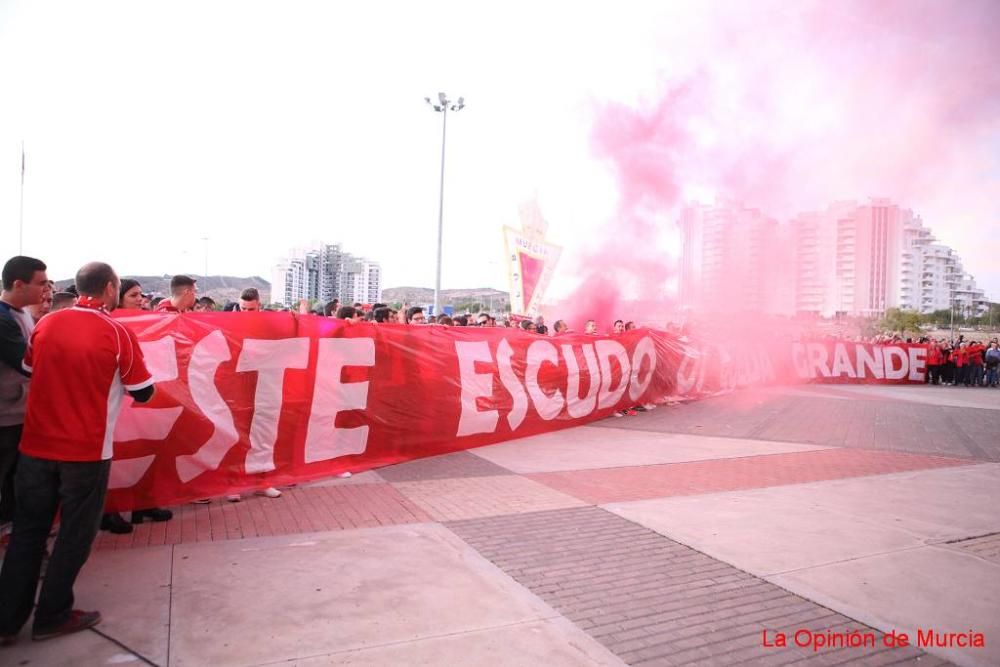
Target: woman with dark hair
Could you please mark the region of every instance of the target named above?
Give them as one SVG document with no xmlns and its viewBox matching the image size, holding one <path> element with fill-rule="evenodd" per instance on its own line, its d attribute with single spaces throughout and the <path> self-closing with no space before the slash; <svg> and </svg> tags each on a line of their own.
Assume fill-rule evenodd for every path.
<svg viewBox="0 0 1000 667">
<path fill-rule="evenodd" d="M 138 281 L 128 278 L 120 280 L 120 290 L 119 309 L 138 310 L 142 309 L 143 297 L 141 290 L 141 286 Z"/>
<path fill-rule="evenodd" d="M 139 282 L 133 279 L 125 278 L 120 281 L 119 304 L 119 309 L 130 310 L 142 310 L 143 298 Z M 132 532 L 133 528 L 119 513 L 104 513 L 100 528 L 118 534 L 124 534 Z M 150 509 L 134 510 L 131 517 L 131 524 L 139 524 L 147 517 L 154 521 L 160 522 L 169 520 L 173 517 L 172 511 L 155 507 Z"/>
</svg>

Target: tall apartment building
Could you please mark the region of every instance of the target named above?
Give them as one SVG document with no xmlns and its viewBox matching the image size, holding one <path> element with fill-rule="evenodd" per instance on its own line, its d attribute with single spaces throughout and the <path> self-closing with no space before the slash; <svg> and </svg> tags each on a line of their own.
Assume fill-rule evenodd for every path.
<svg viewBox="0 0 1000 667">
<path fill-rule="evenodd" d="M 688 206 L 682 213 L 683 250 L 681 276 L 681 304 L 712 310 L 742 309 L 781 315 L 808 313 L 824 316 L 878 316 L 893 307 L 927 312 L 948 308 L 953 304 L 969 314 L 982 313 L 988 305 L 984 293 L 964 271 L 957 253 L 938 242 L 916 214 L 887 200 L 877 198 L 864 205 L 841 201 L 823 211 L 799 214 L 787 224 L 780 224 L 755 210 L 731 203 L 712 206 Z"/>
<path fill-rule="evenodd" d="M 791 257 L 791 239 L 787 228 L 757 210 L 734 203 L 713 206 L 691 205 L 682 210 L 681 220 L 683 245 L 680 287 L 682 305 L 713 310 L 735 310 L 757 312 L 790 312 L 794 305 L 793 267 L 786 261 L 775 261 L 776 257 Z"/>
<path fill-rule="evenodd" d="M 293 249 L 288 256 L 276 265 L 273 272 L 272 299 L 287 306 L 294 306 L 303 298 L 325 302 L 336 299 L 346 304 L 357 302 L 374 303 L 381 300 L 381 271 L 379 263 L 344 252 L 339 244 L 316 243 L 311 246 Z"/>
</svg>

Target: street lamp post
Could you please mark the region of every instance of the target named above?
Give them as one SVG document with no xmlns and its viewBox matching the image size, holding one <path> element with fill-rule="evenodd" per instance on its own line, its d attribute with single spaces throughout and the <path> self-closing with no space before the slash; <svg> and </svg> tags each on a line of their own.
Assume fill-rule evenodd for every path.
<svg viewBox="0 0 1000 667">
<path fill-rule="evenodd" d="M 459 97 L 457 101 L 453 103 L 444 92 L 439 92 L 437 102 L 432 101 L 429 97 L 424 98 L 434 111 L 442 113 L 443 120 L 442 133 L 441 167 L 439 205 L 439 215 L 437 249 L 436 277 L 434 295 L 434 316 L 440 315 L 440 294 L 442 259 L 443 217 L 444 184 L 445 174 L 445 159 L 447 116 L 448 111 L 460 111 L 464 106 L 464 97 Z"/>
</svg>

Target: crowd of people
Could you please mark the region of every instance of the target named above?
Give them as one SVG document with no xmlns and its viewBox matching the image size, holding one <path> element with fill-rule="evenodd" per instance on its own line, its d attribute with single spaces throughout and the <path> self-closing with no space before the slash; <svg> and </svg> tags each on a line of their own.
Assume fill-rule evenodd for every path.
<svg viewBox="0 0 1000 667">
<path fill-rule="evenodd" d="M 159 297 L 144 292 L 136 279 L 120 279 L 108 264 L 94 262 L 81 267 L 72 286 L 57 291 L 42 260 L 18 255 L 4 264 L 0 304 L 0 533 L 9 532 L 9 541 L 0 576 L 0 646 L 12 643 L 34 610 L 33 639 L 47 639 L 94 626 L 101 614 L 73 609 L 73 585 L 100 528 L 123 533 L 142 521 L 169 521 L 171 511 L 155 507 L 133 511 L 128 522 L 120 514 L 103 511 L 112 456 L 114 426 L 126 395 L 136 402 L 150 401 L 155 389 L 135 333 L 109 314 L 115 310 L 144 310 L 171 313 L 222 311 L 254 312 L 264 310 L 258 289 L 244 289 L 238 300 L 220 305 L 208 296 L 198 296 L 196 279 L 180 274 L 171 279 L 169 296 Z M 556 320 L 550 329 L 542 318 L 499 318 L 487 312 L 431 316 L 420 305 L 396 309 L 384 303 L 344 305 L 335 299 L 312 311 L 308 301 L 300 302 L 298 312 L 356 323 L 517 328 L 536 335 L 559 336 L 572 333 L 565 320 Z M 925 338 L 915 340 L 892 334 L 857 341 L 878 344 L 927 343 L 927 383 L 975 387 L 997 387 L 1000 370 L 1000 345 L 995 337 L 987 344 L 958 337 L 954 340 Z M 41 591 L 35 601 L 47 539 L 58 514 L 58 531 Z M 606 332 L 613 336 L 637 328 L 633 321 L 614 320 Z M 615 416 L 635 415 L 656 406 L 647 403 L 618 411 Z M 597 321 L 585 321 L 584 335 L 599 335 Z M 257 492 L 269 498 L 281 497 L 281 490 L 270 488 Z M 55 406 L 61 406 L 59 419 L 51 419 Z M 226 499 L 239 502 L 236 493 Z"/>
<path fill-rule="evenodd" d="M 71 299 L 56 299 L 44 261 L 17 255 L 3 266 L 0 300 L 0 506 L 3 520 L 11 520 L 12 528 L 0 575 L 0 647 L 12 644 L 33 613 L 32 639 L 43 640 L 93 627 L 102 620 L 99 612 L 74 609 L 73 587 L 78 574 L 87 559 L 102 520 L 111 467 L 114 426 L 126 395 L 136 402 L 148 402 L 156 391 L 135 333 L 108 314 L 119 306 L 122 298 L 121 282 L 111 266 L 94 261 L 77 271 Z M 58 515 L 58 532 L 50 555 L 47 551 L 47 542 Z M 39 592 L 39 583 L 43 560 L 48 553 L 48 566 Z M 151 508 L 132 517 L 157 519 Z"/>
<path fill-rule="evenodd" d="M 937 385 L 941 384 L 953 386 L 978 387 L 990 387 L 997 388 L 1000 384 L 1000 340 L 995 337 L 987 344 L 977 341 L 968 341 L 961 335 L 952 341 L 943 338 L 926 340 L 928 347 L 926 383 Z"/>
<path fill-rule="evenodd" d="M 73 585 L 100 528 L 124 534 L 143 521 L 169 521 L 173 512 L 155 506 L 131 512 L 130 520 L 104 509 L 113 452 L 113 430 L 126 395 L 138 402 L 148 402 L 156 389 L 134 332 L 109 315 L 113 310 L 153 311 L 167 313 L 264 310 L 259 292 L 254 287 L 243 290 L 238 300 L 220 305 L 209 296 L 198 296 L 196 279 L 181 274 L 171 278 L 169 295 L 161 297 L 144 292 L 138 280 L 119 278 L 111 266 L 96 261 L 79 269 L 73 284 L 59 291 L 48 277 L 45 263 L 33 257 L 15 256 L 3 266 L 0 300 L 0 537 L 8 541 L 0 577 L 0 646 L 12 644 L 33 612 L 32 639 L 41 640 L 83 630 L 100 622 L 100 613 L 74 609 Z M 539 335 L 561 335 L 571 332 L 565 321 L 556 321 L 550 331 L 543 318 L 499 319 L 491 313 L 429 316 L 420 305 L 395 309 L 384 303 L 345 305 L 334 299 L 315 311 L 303 300 L 298 313 L 337 318 L 343 321 L 447 326 L 514 327 Z M 610 334 L 619 334 L 636 326 L 619 320 L 611 325 Z M 51 555 L 46 544 L 58 515 L 58 527 Z M 42 562 L 48 556 L 47 572 L 36 602 Z M 270 488 L 257 492 L 271 498 L 281 497 L 281 490 Z M 597 323 L 591 320 L 586 323 L 585 334 L 597 334 Z M 633 415 L 647 406 L 635 406 L 617 414 Z M 60 419 L 51 419 L 54 405 L 63 406 Z M 237 503 L 241 496 L 233 494 L 226 499 Z"/>
</svg>

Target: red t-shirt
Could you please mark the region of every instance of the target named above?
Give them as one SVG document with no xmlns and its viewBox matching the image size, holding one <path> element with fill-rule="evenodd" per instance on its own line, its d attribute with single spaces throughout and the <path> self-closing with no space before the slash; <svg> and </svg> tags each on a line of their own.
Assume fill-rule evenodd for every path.
<svg viewBox="0 0 1000 667">
<path fill-rule="evenodd" d="M 972 344 L 967 348 L 968 352 L 968 359 L 970 364 L 975 365 L 983 365 L 983 352 L 985 348 L 978 344 Z"/>
<path fill-rule="evenodd" d="M 928 349 L 927 360 L 927 365 L 939 365 L 943 363 L 943 354 L 941 349 L 936 346 L 932 346 Z"/>
<path fill-rule="evenodd" d="M 163 312 L 168 312 L 179 313 L 180 311 L 175 307 L 173 305 L 170 299 L 164 299 L 158 303 L 154 311 Z"/>
<path fill-rule="evenodd" d="M 109 316 L 103 309 L 77 306 L 45 315 L 39 322 L 30 339 L 22 366 L 33 374 L 20 451 L 33 457 L 59 461 L 87 462 L 106 460 L 112 457 L 113 432 L 125 392 L 143 389 L 153 384 L 152 376 L 146 367 L 138 340 L 132 331 Z"/>
</svg>

